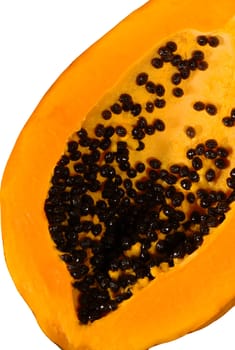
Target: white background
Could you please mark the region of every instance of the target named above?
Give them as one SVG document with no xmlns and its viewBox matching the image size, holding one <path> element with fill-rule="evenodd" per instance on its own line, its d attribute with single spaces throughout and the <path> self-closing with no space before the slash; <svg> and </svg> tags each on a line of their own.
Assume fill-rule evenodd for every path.
<svg viewBox="0 0 235 350">
<path fill-rule="evenodd" d="M 29 0 L 0 0 L 0 178 L 7 159 L 19 132 L 41 98 L 60 73 L 83 51 L 102 35 L 110 29 L 130 12 L 146 1 L 139 0 Z M 0 243 L 0 349 L 7 350 L 55 350 L 59 348 L 51 343 L 42 333 L 30 311 L 18 294 L 10 278 L 3 257 L 2 247 Z M 183 350 L 214 349 L 235 350 L 235 310 L 233 309 L 222 318 L 204 329 L 184 337 L 176 341 L 158 346 L 157 350 Z"/>
</svg>

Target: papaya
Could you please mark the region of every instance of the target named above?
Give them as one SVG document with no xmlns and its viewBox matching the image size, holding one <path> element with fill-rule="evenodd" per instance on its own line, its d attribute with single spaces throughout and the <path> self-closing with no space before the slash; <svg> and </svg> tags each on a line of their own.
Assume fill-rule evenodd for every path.
<svg viewBox="0 0 235 350">
<path fill-rule="evenodd" d="M 234 223 L 235 215 L 235 149 L 233 144 L 235 136 L 235 59 L 235 5 L 233 1 L 151 0 L 131 14 L 75 60 L 61 75 L 44 96 L 27 122 L 19 136 L 5 168 L 1 186 L 2 235 L 7 266 L 17 289 L 32 310 L 40 326 L 47 336 L 63 350 L 142 350 L 175 339 L 205 326 L 221 316 L 234 305 L 235 293 Z"/>
</svg>

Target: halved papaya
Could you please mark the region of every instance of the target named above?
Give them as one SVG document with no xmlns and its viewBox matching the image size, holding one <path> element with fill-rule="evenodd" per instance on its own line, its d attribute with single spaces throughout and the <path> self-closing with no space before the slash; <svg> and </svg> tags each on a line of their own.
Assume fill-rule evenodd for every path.
<svg viewBox="0 0 235 350">
<path fill-rule="evenodd" d="M 17 288 L 32 310 L 40 326 L 49 338 L 65 350 L 144 350 L 150 347 L 176 338 L 210 323 L 233 306 L 235 295 L 234 222 L 235 214 L 235 154 L 234 150 L 235 124 L 234 80 L 235 64 L 235 3 L 229 0 L 219 1 L 195 2 L 191 0 L 152 0 L 129 16 L 73 62 L 46 94 L 21 132 L 5 169 L 1 189 L 2 229 L 5 254 L 8 267 Z"/>
</svg>

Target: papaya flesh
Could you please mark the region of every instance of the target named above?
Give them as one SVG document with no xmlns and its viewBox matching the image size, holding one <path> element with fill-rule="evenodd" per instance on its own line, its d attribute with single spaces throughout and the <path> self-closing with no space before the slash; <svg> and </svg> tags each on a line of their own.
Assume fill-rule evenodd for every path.
<svg viewBox="0 0 235 350">
<path fill-rule="evenodd" d="M 49 338 L 65 350 L 133 349 L 140 350 L 174 339 L 210 323 L 233 306 L 235 296 L 234 221 L 235 158 L 233 142 L 235 134 L 235 104 L 233 99 L 235 62 L 235 5 L 232 1 L 204 2 L 161 0 L 151 0 L 124 20 L 72 63 L 43 98 L 20 134 L 6 167 L 1 188 L 2 232 L 7 265 L 17 288 L 32 310 L 40 326 Z M 113 188 L 114 178 L 121 183 Z M 97 211 L 98 204 L 106 207 Z M 87 285 L 87 276 L 93 281 Z M 89 171 L 80 170 L 85 165 Z"/>
</svg>

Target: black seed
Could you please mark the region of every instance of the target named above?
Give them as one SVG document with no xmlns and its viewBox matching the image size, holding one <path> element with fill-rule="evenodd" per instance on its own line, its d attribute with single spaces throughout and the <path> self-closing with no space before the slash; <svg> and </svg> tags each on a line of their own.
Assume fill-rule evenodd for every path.
<svg viewBox="0 0 235 350">
<path fill-rule="evenodd" d="M 170 166 L 170 171 L 174 174 L 179 174 L 181 166 L 180 168 L 180 165 L 176 164 L 174 164 Z"/>
<path fill-rule="evenodd" d="M 114 103 L 110 108 L 113 113 L 116 114 L 120 114 L 122 111 L 122 106 L 118 103 Z"/>
<path fill-rule="evenodd" d="M 158 53 L 164 62 L 170 62 L 172 60 L 173 56 L 173 55 L 170 49 L 164 46 L 162 48 L 161 46 L 158 50 Z"/>
<path fill-rule="evenodd" d="M 217 150 L 217 155 L 222 158 L 226 158 L 227 157 L 229 153 L 228 150 L 223 147 L 218 147 Z"/>
<path fill-rule="evenodd" d="M 180 84 L 182 77 L 181 79 L 181 74 L 179 73 L 174 73 L 171 77 L 171 82 L 175 85 L 176 85 Z"/>
<path fill-rule="evenodd" d="M 156 90 L 156 86 L 152 81 L 148 81 L 145 85 L 145 87 L 147 91 L 148 92 L 152 94 L 155 94 Z"/>
<path fill-rule="evenodd" d="M 219 41 L 218 37 L 214 36 L 209 36 L 208 38 L 208 42 L 211 47 L 217 47 L 219 45 Z"/>
<path fill-rule="evenodd" d="M 231 117 L 224 117 L 222 120 L 223 124 L 227 127 L 231 127 L 234 126 L 234 119 Z"/>
<path fill-rule="evenodd" d="M 186 155 L 187 158 L 189 159 L 193 159 L 193 158 L 196 154 L 196 153 L 195 149 L 190 148 L 187 152 Z"/>
<path fill-rule="evenodd" d="M 144 149 L 145 147 L 145 145 L 142 141 L 138 140 L 138 147 L 135 149 L 138 151 L 140 151 Z"/>
<path fill-rule="evenodd" d="M 208 67 L 208 63 L 205 61 L 200 61 L 197 63 L 197 67 L 198 69 L 203 71 L 207 69 Z M 210 112 L 209 114 L 211 114 Z"/>
<path fill-rule="evenodd" d="M 192 165 L 195 170 L 200 170 L 202 168 L 203 164 L 201 158 L 197 157 L 194 157 L 192 161 Z"/>
<path fill-rule="evenodd" d="M 147 101 L 146 106 L 145 108 L 148 113 L 152 113 L 154 109 L 154 104 L 152 102 L 148 102 Z"/>
<path fill-rule="evenodd" d="M 225 159 L 221 158 L 217 158 L 215 161 L 215 166 L 219 169 L 225 169 L 227 166 L 227 161 L 226 163 Z"/>
<path fill-rule="evenodd" d="M 166 101 L 163 99 L 158 99 L 158 98 L 154 100 L 154 105 L 158 108 L 164 108 L 166 104 Z"/>
<path fill-rule="evenodd" d="M 157 84 L 155 88 L 155 91 L 158 96 L 161 97 L 165 94 L 165 89 L 163 85 L 161 84 Z"/>
<path fill-rule="evenodd" d="M 111 143 L 111 140 L 109 138 L 105 138 L 101 140 L 99 148 L 103 149 L 101 150 L 106 150 L 110 147 Z"/>
<path fill-rule="evenodd" d="M 132 134 L 135 139 L 140 140 L 144 138 L 145 137 L 145 133 L 142 129 L 138 127 L 134 127 L 132 130 Z"/>
<path fill-rule="evenodd" d="M 113 152 L 106 152 L 105 156 L 104 157 L 105 162 L 108 163 L 112 163 L 114 161 L 115 155 Z"/>
<path fill-rule="evenodd" d="M 175 56 L 174 54 L 171 60 L 171 64 L 174 66 L 178 66 L 182 59 L 182 57 L 180 55 L 176 54 Z"/>
<path fill-rule="evenodd" d="M 67 148 L 68 152 L 72 153 L 77 150 L 78 146 L 78 142 L 74 141 L 69 141 L 67 145 Z"/>
<path fill-rule="evenodd" d="M 180 72 L 181 78 L 185 80 L 186 79 L 190 76 L 190 72 L 189 68 L 183 68 L 185 69 L 181 69 Z"/>
<path fill-rule="evenodd" d="M 192 58 L 188 60 L 188 65 L 189 69 L 193 71 L 196 70 L 197 66 L 197 61 L 193 58 Z"/>
<path fill-rule="evenodd" d="M 206 172 L 205 176 L 208 182 L 210 182 L 214 180 L 216 175 L 214 170 L 212 169 L 208 169 Z"/>
<path fill-rule="evenodd" d="M 212 149 L 216 148 L 218 144 L 216 140 L 214 139 L 209 139 L 207 140 L 206 140 L 205 144 L 207 148 Z"/>
<path fill-rule="evenodd" d="M 197 37 L 197 43 L 201 46 L 205 46 L 208 42 L 208 40 L 206 36 L 204 35 L 200 35 L 198 36 Z"/>
<path fill-rule="evenodd" d="M 195 149 L 197 155 L 203 155 L 205 152 L 205 145 L 201 143 L 197 145 Z"/>
<path fill-rule="evenodd" d="M 190 172 L 188 166 L 183 166 L 181 167 L 180 168 L 179 175 L 182 177 L 188 177 Z"/>
<path fill-rule="evenodd" d="M 112 117 L 112 115 L 111 111 L 106 109 L 107 110 L 103 110 L 101 114 L 103 118 L 103 119 L 108 120 Z"/>
<path fill-rule="evenodd" d="M 145 133 L 148 135 L 153 135 L 155 131 L 155 127 L 152 125 L 147 125 L 145 128 Z"/>
<path fill-rule="evenodd" d="M 165 126 L 164 122 L 160 119 L 156 119 L 154 122 L 154 124 L 153 124 L 156 129 L 156 130 L 160 131 L 164 131 L 165 130 Z"/>
<path fill-rule="evenodd" d="M 193 108 L 197 111 L 201 111 L 205 109 L 205 104 L 203 102 L 199 101 L 198 101 L 193 104 Z"/>
<path fill-rule="evenodd" d="M 122 137 L 126 136 L 127 132 L 125 128 L 121 126 L 117 126 L 115 130 L 116 134 L 121 137 Z"/>
<path fill-rule="evenodd" d="M 175 52 L 177 49 L 177 44 L 176 43 L 172 41 L 168 41 L 166 44 L 166 46 L 171 52 Z"/>
<path fill-rule="evenodd" d="M 188 202 L 192 204 L 193 203 L 194 203 L 196 198 L 195 197 L 194 193 L 191 192 L 187 194 L 187 198 L 186 196 Z"/>
<path fill-rule="evenodd" d="M 104 136 L 105 138 L 109 138 L 112 137 L 115 132 L 115 129 L 111 126 L 109 126 L 105 128 Z"/>
<path fill-rule="evenodd" d="M 217 156 L 217 152 L 213 150 L 206 150 L 205 153 L 205 157 L 209 159 L 215 159 Z"/>
<path fill-rule="evenodd" d="M 206 112 L 210 115 L 215 115 L 217 112 L 217 107 L 215 105 L 208 103 L 210 104 L 206 104 L 205 108 Z"/>
<path fill-rule="evenodd" d="M 190 138 L 194 138 L 196 134 L 196 132 L 194 128 L 190 126 L 188 127 L 187 127 L 186 131 L 186 135 Z"/>
<path fill-rule="evenodd" d="M 161 166 L 161 161 L 155 158 L 151 159 L 150 158 L 149 165 L 154 169 L 159 169 Z"/>
<path fill-rule="evenodd" d="M 226 179 L 227 185 L 229 188 L 235 189 L 235 178 L 234 177 L 230 177 Z"/>
<path fill-rule="evenodd" d="M 132 103 L 132 99 L 131 95 L 127 94 L 128 93 L 124 93 L 120 95 L 119 100 L 121 103 L 126 104 L 130 104 Z"/>
<path fill-rule="evenodd" d="M 175 208 L 176 207 L 181 205 L 183 200 L 184 200 L 184 194 L 180 192 L 175 192 L 177 193 L 174 193 L 171 199 L 172 200 L 172 204 Z"/>
<path fill-rule="evenodd" d="M 131 114 L 134 116 L 138 116 L 141 112 L 142 108 L 140 104 L 136 103 L 137 104 L 133 104 L 133 106 L 131 108 Z"/>
<path fill-rule="evenodd" d="M 137 85 L 141 86 L 142 85 L 146 84 L 146 83 L 148 79 L 148 74 L 143 72 L 141 73 L 137 76 L 136 81 Z"/>
<path fill-rule="evenodd" d="M 230 176 L 233 178 L 235 178 L 235 168 L 232 168 L 230 172 Z"/>
<path fill-rule="evenodd" d="M 103 124 L 98 124 L 95 129 L 95 134 L 97 137 L 101 137 L 105 135 L 104 134 L 105 128 Z"/>
<path fill-rule="evenodd" d="M 140 162 L 136 164 L 135 169 L 138 171 L 136 172 L 142 173 L 145 169 L 145 164 L 141 162 Z"/>
<path fill-rule="evenodd" d="M 204 55 L 203 51 L 199 50 L 195 50 L 194 52 L 193 50 L 192 57 L 197 61 L 202 61 L 204 59 Z"/>
<path fill-rule="evenodd" d="M 163 60 L 161 58 L 157 57 L 156 57 L 152 59 L 151 62 L 151 63 L 153 67 L 158 69 L 161 68 L 162 68 L 163 64 Z"/>
<path fill-rule="evenodd" d="M 175 97 L 182 97 L 184 94 L 184 92 L 182 88 L 177 87 L 173 89 L 172 92 Z"/>
<path fill-rule="evenodd" d="M 127 170 L 127 175 L 129 178 L 133 178 L 136 177 L 137 173 L 137 171 L 133 168 L 131 168 Z"/>
<path fill-rule="evenodd" d="M 192 186 L 192 182 L 188 179 L 182 179 L 180 183 L 182 188 L 186 190 L 190 190 L 191 186 Z"/>
</svg>

